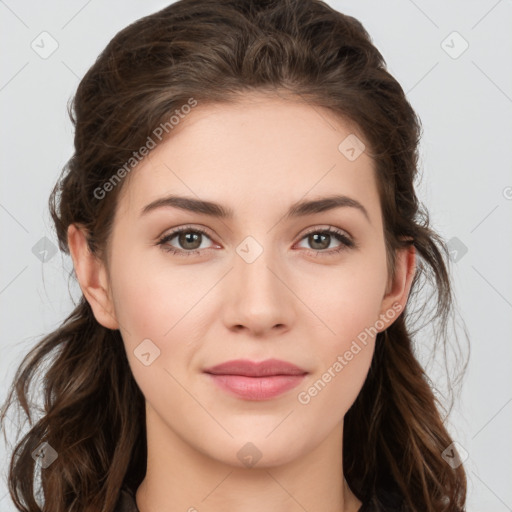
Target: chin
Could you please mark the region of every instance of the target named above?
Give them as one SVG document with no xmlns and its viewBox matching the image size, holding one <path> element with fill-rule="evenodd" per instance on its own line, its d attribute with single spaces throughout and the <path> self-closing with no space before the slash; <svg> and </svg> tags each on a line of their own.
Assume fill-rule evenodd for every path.
<svg viewBox="0 0 512 512">
<path fill-rule="evenodd" d="M 304 442 L 283 431 L 282 436 L 278 436 L 273 433 L 267 438 L 267 433 L 263 434 L 259 432 L 253 436 L 248 429 L 245 435 L 237 436 L 229 442 L 230 446 L 225 446 L 219 452 L 211 455 L 225 463 L 239 468 L 256 469 L 263 469 L 282 466 L 287 464 L 300 457 L 306 452 L 308 448 Z M 230 456 L 226 457 L 227 453 L 233 454 Z M 275 435 L 274 439 L 271 438 Z"/>
</svg>

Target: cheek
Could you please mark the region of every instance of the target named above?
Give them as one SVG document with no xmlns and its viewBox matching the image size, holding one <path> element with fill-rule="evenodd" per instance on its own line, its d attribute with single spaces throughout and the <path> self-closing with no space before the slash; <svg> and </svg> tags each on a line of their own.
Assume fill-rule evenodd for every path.
<svg viewBox="0 0 512 512">
<path fill-rule="evenodd" d="M 346 279 L 337 285 L 330 283 L 325 294 L 318 294 L 312 298 L 320 317 L 328 328 L 323 335 L 314 337 L 315 346 L 311 353 L 316 360 L 316 370 L 298 391 L 297 401 L 306 408 L 304 412 L 312 418 L 323 418 L 325 424 L 322 428 L 328 430 L 341 420 L 356 399 L 365 381 L 373 356 L 377 332 L 381 299 L 381 287 L 376 287 L 374 282 L 383 283 L 375 276 L 354 275 L 352 279 Z"/>
<path fill-rule="evenodd" d="M 322 398 L 315 399 L 319 408 L 327 407 L 335 402 L 343 410 L 348 409 L 356 397 L 366 377 L 373 354 L 376 334 L 380 330 L 381 324 L 379 315 L 387 278 L 387 270 L 385 260 L 385 253 L 383 248 L 370 254 L 348 260 L 346 265 L 341 265 L 337 268 L 323 269 L 322 275 L 310 276 L 303 282 L 303 294 L 307 292 L 307 305 L 322 322 L 321 330 L 323 334 L 312 334 L 315 344 L 313 353 L 318 363 L 317 370 L 308 383 L 309 389 L 301 388 L 306 391 L 305 402 L 322 393 Z"/>
<path fill-rule="evenodd" d="M 345 415 L 357 398 L 366 379 L 374 351 L 374 341 L 373 339 L 364 344 L 357 342 L 344 347 L 340 350 L 331 353 L 321 371 L 313 376 L 298 391 L 296 399 L 302 412 L 310 423 L 317 423 L 316 428 L 321 437 L 342 421 Z"/>
<path fill-rule="evenodd" d="M 149 397 L 155 381 L 155 371 L 164 372 L 166 368 L 174 374 L 176 368 L 186 368 L 197 347 L 192 341 L 200 337 L 200 319 L 203 315 L 202 309 L 206 301 L 199 302 L 211 285 L 211 277 L 178 268 L 169 271 L 169 267 L 161 264 L 166 258 L 158 258 L 157 264 L 147 264 L 147 257 L 127 252 L 122 259 L 113 260 L 112 274 L 115 308 L 127 354 L 135 378 L 143 389 L 148 388 Z M 159 393 L 158 389 L 152 391 Z"/>
<path fill-rule="evenodd" d="M 204 291 L 205 285 L 198 283 L 199 277 L 190 272 L 182 271 L 178 267 L 169 272 L 169 266 L 164 265 L 165 261 L 165 254 L 159 255 L 157 259 L 153 261 L 147 255 L 127 252 L 123 257 L 113 261 L 112 268 L 112 273 L 116 316 L 133 344 L 141 337 L 163 339 L 167 334 L 170 338 L 172 331 L 193 307 Z"/>
<path fill-rule="evenodd" d="M 146 399 L 156 410 L 163 410 L 167 407 L 179 408 L 182 402 L 186 403 L 187 397 L 181 392 L 179 382 L 183 381 L 181 372 L 176 369 L 187 368 L 193 353 L 194 347 L 187 343 L 187 335 L 190 336 L 190 318 L 187 314 L 193 304 L 193 294 L 180 284 L 178 274 L 171 276 L 160 273 L 154 268 L 147 270 L 127 273 L 117 281 L 115 291 L 117 298 L 116 314 L 118 318 L 127 356 L 134 378 Z"/>
<path fill-rule="evenodd" d="M 373 325 L 378 320 L 387 281 L 387 272 L 384 250 L 373 253 L 357 255 L 350 258 L 336 266 L 318 268 L 311 272 L 300 269 L 295 279 L 298 295 L 304 298 L 303 302 L 311 312 L 321 320 L 325 328 L 325 339 L 329 346 L 333 344 L 343 349 L 344 344 L 358 335 L 362 330 Z"/>
</svg>

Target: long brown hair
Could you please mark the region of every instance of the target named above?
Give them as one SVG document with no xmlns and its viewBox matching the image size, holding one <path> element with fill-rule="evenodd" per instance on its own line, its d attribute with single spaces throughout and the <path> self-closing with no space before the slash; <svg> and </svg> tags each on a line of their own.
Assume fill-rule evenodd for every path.
<svg viewBox="0 0 512 512">
<path fill-rule="evenodd" d="M 359 396 L 344 418 L 343 469 L 349 486 L 362 502 L 382 488 L 398 492 L 410 510 L 421 512 L 451 512 L 465 510 L 466 476 L 462 465 L 452 469 L 441 454 L 452 442 L 431 383 L 415 352 L 410 300 L 419 300 L 426 284 L 436 293 L 419 309 L 422 322 L 438 325 L 431 344 L 446 349 L 449 319 L 454 310 L 445 241 L 430 228 L 428 215 L 415 194 L 421 124 L 398 82 L 387 72 L 385 61 L 360 22 L 317 0 L 181 0 L 128 26 L 113 38 L 81 80 L 68 113 L 75 127 L 74 150 L 48 201 L 61 250 L 68 255 L 67 228 L 73 222 L 86 228 L 90 251 L 105 259 L 118 195 L 126 180 L 111 181 L 113 176 L 124 177 L 132 170 L 125 164 L 143 147 L 172 135 L 170 116 L 194 99 L 199 104 L 233 101 L 252 90 L 285 95 L 325 108 L 359 126 L 375 165 L 383 215 L 389 267 L 393 273 L 395 250 L 407 242 L 415 245 L 419 260 L 409 303 L 401 316 L 377 338 L 372 365 Z M 30 421 L 30 429 L 14 447 L 8 475 L 9 492 L 18 510 L 35 512 L 43 509 L 35 489 L 36 463 L 32 453 L 46 441 L 59 457 L 40 472 L 40 488 L 50 512 L 112 511 L 123 485 L 136 489 L 146 473 L 146 443 L 144 398 L 132 375 L 119 331 L 105 328 L 97 322 L 84 296 L 58 329 L 45 337 L 26 355 L 18 369 L 2 411 L 2 425 L 15 398 Z M 38 374 L 42 371 L 44 404 L 40 419 L 32 421 L 30 388 Z M 429 317 L 424 314 L 433 303 Z"/>
</svg>

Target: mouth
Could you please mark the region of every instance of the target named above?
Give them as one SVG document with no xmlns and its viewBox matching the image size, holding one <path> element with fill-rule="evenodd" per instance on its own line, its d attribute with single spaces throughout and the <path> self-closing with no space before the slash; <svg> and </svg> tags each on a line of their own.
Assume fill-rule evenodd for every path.
<svg viewBox="0 0 512 512">
<path fill-rule="evenodd" d="M 255 362 L 248 360 L 233 360 L 205 369 L 204 373 L 221 389 L 230 394 L 246 400 L 265 400 L 276 397 L 297 386 L 309 372 L 291 363 L 275 359 L 270 359 L 260 362 Z"/>
</svg>

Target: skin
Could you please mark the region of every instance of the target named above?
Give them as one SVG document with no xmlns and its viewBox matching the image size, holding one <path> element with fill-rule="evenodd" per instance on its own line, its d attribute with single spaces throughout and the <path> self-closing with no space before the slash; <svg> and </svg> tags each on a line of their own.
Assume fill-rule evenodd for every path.
<svg viewBox="0 0 512 512">
<path fill-rule="evenodd" d="M 198 105 L 129 175 L 121 190 L 106 264 L 89 253 L 80 226 L 69 226 L 68 239 L 77 278 L 98 322 L 111 329 L 120 329 L 133 375 L 145 396 L 148 451 L 148 471 L 135 496 L 140 512 L 187 511 L 356 512 L 361 505 L 344 480 L 342 454 L 343 419 L 364 384 L 374 351 L 375 335 L 308 404 L 299 403 L 298 393 L 311 387 L 350 347 L 354 339 L 395 306 L 405 307 L 415 269 L 415 248 L 398 250 L 394 280 L 387 273 L 383 223 L 372 158 L 365 152 L 351 162 L 337 147 L 351 132 L 365 140 L 357 129 L 325 110 L 299 101 L 253 94 L 234 104 Z M 250 401 L 232 396 L 212 384 L 202 369 L 238 357 L 258 361 L 273 357 L 294 363 L 309 372 L 301 385 L 267 401 Z M 169 194 L 212 200 L 234 210 L 234 219 L 224 220 L 169 207 L 140 216 L 143 206 Z M 359 201 L 368 212 L 369 221 L 358 208 L 343 207 L 294 219 L 282 218 L 291 203 L 341 193 Z M 165 251 L 157 240 L 174 228 L 186 225 L 208 229 L 208 236 L 202 238 L 199 255 L 179 256 Z M 328 256 L 341 242 L 331 235 L 321 250 L 304 232 L 315 227 L 317 233 L 330 226 L 348 234 L 358 245 Z M 235 251 L 249 234 L 264 248 L 262 254 L 250 264 Z M 133 352 L 144 339 L 150 339 L 161 353 L 149 366 L 144 365 Z M 252 468 L 237 457 L 237 452 L 250 441 L 262 455 Z M 177 236 L 166 244 L 187 251 Z"/>
</svg>

